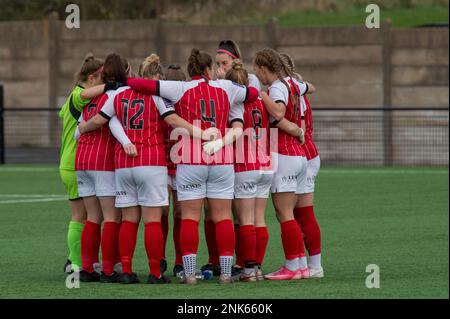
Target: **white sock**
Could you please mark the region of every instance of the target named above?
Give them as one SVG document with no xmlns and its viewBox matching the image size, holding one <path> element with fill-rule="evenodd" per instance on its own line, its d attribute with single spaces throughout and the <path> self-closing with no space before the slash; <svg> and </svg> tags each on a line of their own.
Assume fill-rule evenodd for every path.
<svg viewBox="0 0 450 319">
<path fill-rule="evenodd" d="M 221 270 L 221 274 L 226 274 L 231 275 L 232 266 L 233 262 L 233 256 L 219 256 Z"/>
<path fill-rule="evenodd" d="M 285 261 L 285 267 L 291 271 L 295 271 L 299 269 L 299 258 L 294 258 L 296 259 L 286 260 Z"/>
<path fill-rule="evenodd" d="M 190 255 L 186 255 L 182 256 L 183 261 L 184 271 L 185 275 L 188 276 L 195 274 L 196 270 L 196 254 L 188 254 Z"/>
<path fill-rule="evenodd" d="M 321 268 L 321 254 L 316 254 L 318 255 L 309 256 L 309 267 L 314 269 Z"/>
<path fill-rule="evenodd" d="M 304 269 L 308 267 L 307 264 L 307 259 L 306 257 L 307 256 L 298 258 L 299 262 L 299 267 L 300 269 Z"/>
</svg>

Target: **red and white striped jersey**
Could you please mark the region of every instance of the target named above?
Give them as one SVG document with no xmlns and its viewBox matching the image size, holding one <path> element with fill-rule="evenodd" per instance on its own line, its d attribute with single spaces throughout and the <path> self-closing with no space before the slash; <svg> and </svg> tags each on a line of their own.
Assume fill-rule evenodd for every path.
<svg viewBox="0 0 450 319">
<path fill-rule="evenodd" d="M 171 159 L 170 154 L 170 150 L 172 146 L 177 142 L 173 140 L 170 140 L 170 135 L 173 129 L 170 125 L 169 125 L 163 120 L 161 120 L 160 123 L 163 132 L 164 138 L 165 149 L 167 166 L 168 170 L 168 175 L 175 175 L 176 173 L 176 165 Z"/>
<path fill-rule="evenodd" d="M 319 155 L 318 150 L 313 140 L 313 127 L 312 112 L 309 100 L 307 99 L 306 95 L 301 97 L 301 101 L 305 107 L 305 112 L 304 116 L 305 122 L 305 144 L 301 145 L 305 152 L 307 160 L 313 159 Z"/>
<path fill-rule="evenodd" d="M 113 135 L 112 135 L 108 126 L 104 126 L 96 130 L 81 135 L 78 141 L 75 162 L 75 169 L 79 171 L 82 170 L 109 171 L 115 171 L 114 157 L 116 142 L 117 142 Z M 96 115 L 101 110 L 108 98 L 108 94 L 103 94 L 96 97 L 83 109 L 82 116 L 85 121 L 87 121 Z"/>
<path fill-rule="evenodd" d="M 157 81 L 137 79 L 129 79 L 127 83 L 132 87 L 142 92 L 159 95 L 167 99 L 175 105 L 175 109 L 178 115 L 191 124 L 204 130 L 213 127 L 217 128 L 224 136 L 231 123 L 235 121 L 243 121 L 243 104 L 246 100 L 255 101 L 259 92 L 254 88 L 245 86 L 226 80 L 206 81 L 202 78 L 194 77 L 191 82 L 169 81 Z M 203 152 L 201 139 L 196 138 L 180 136 L 179 141 L 174 147 L 172 159 L 176 163 L 192 165 L 214 165 L 233 164 L 233 146 L 230 145 L 210 156 Z"/>
<path fill-rule="evenodd" d="M 289 87 L 290 93 L 287 87 L 282 81 L 278 80 L 274 81 L 267 91 L 271 99 L 276 103 L 282 102 L 286 107 L 285 118 L 289 121 L 295 123 L 300 123 L 304 111 L 301 106 L 300 100 L 300 96 L 304 95 L 307 91 L 308 87 L 306 83 L 287 77 L 286 76 L 285 81 Z M 279 129 L 278 132 L 278 153 L 287 156 L 306 156 L 297 137 L 292 136 Z M 295 105 L 289 93 L 298 94 L 298 103 Z"/>
<path fill-rule="evenodd" d="M 121 145 L 117 143 L 115 161 L 116 169 L 143 166 L 167 166 L 165 151 L 164 136 L 160 123 L 161 117 L 163 118 L 175 112 L 173 105 L 159 97 L 142 94 L 135 91 L 126 86 L 115 91 L 111 97 L 105 104 L 100 113 L 106 118 L 110 118 L 116 115 L 129 139 L 136 146 L 138 154 L 137 157 L 130 157 L 126 155 Z"/>
<path fill-rule="evenodd" d="M 270 169 L 270 149 L 269 142 L 270 138 L 269 133 L 269 115 L 261 98 L 258 98 L 256 101 L 244 104 L 244 119 L 243 134 L 235 143 L 235 172 L 242 172 L 246 171 Z"/>
</svg>

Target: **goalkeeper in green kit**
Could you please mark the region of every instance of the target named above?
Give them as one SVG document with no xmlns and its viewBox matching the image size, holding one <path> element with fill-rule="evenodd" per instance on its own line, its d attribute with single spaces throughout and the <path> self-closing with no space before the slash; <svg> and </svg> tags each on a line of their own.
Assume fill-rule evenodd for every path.
<svg viewBox="0 0 450 319">
<path fill-rule="evenodd" d="M 84 60 L 83 64 L 76 77 L 76 85 L 67 99 L 60 111 L 58 116 L 63 120 L 63 125 L 61 141 L 60 164 L 59 169 L 62 181 L 66 188 L 68 196 L 71 212 L 71 220 L 69 224 L 67 239 L 68 243 L 69 253 L 68 259 L 64 267 L 64 271 L 68 273 L 72 272 L 72 264 L 81 268 L 81 237 L 86 216 L 86 210 L 82 200 L 78 194 L 77 180 L 75 168 L 75 158 L 77 142 L 75 139 L 75 133 L 82 110 L 90 101 L 94 97 L 103 93 L 104 87 L 102 79 L 103 61 L 97 59 L 89 53 Z"/>
</svg>

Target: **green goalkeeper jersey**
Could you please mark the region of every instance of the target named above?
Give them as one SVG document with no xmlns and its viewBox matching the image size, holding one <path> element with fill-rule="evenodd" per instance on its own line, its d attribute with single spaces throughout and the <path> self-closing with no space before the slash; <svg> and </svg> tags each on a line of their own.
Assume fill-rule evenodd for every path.
<svg viewBox="0 0 450 319">
<path fill-rule="evenodd" d="M 73 90 L 60 111 L 59 116 L 63 121 L 63 125 L 61 141 L 60 162 L 60 169 L 67 170 L 75 170 L 75 159 L 77 142 L 74 137 L 79 118 L 83 109 L 90 101 L 90 99 L 85 100 L 81 97 L 81 93 L 84 89 L 83 87 L 78 85 Z"/>
</svg>

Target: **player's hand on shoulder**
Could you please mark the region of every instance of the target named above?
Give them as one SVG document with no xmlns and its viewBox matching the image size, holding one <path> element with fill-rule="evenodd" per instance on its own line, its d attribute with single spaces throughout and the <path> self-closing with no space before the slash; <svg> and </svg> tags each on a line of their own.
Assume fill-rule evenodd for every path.
<svg viewBox="0 0 450 319">
<path fill-rule="evenodd" d="M 123 147 L 125 152 L 127 156 L 132 157 L 136 157 L 137 155 L 137 149 L 135 145 L 131 143 L 127 144 L 126 143 Z"/>
</svg>

